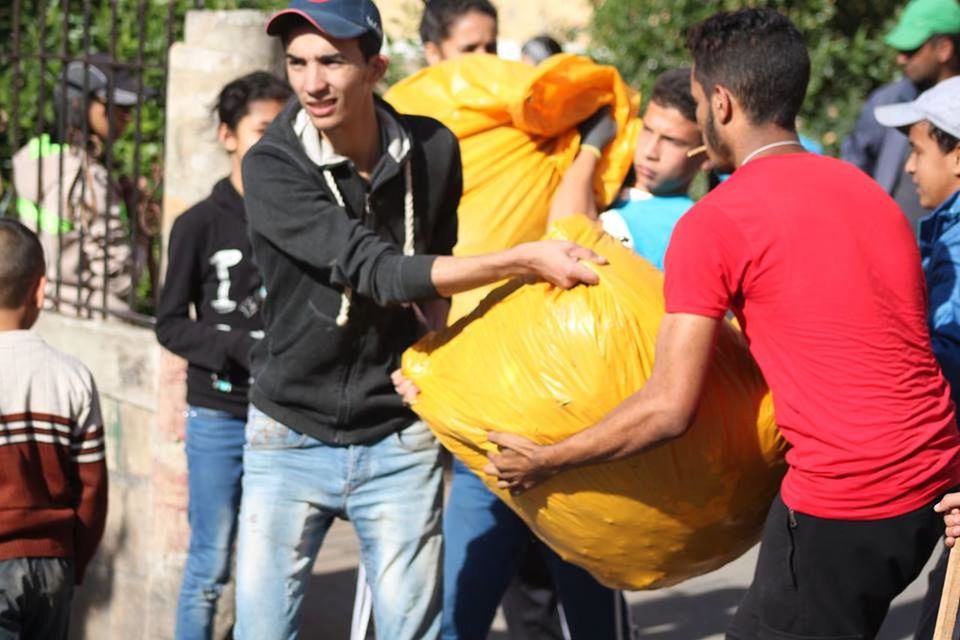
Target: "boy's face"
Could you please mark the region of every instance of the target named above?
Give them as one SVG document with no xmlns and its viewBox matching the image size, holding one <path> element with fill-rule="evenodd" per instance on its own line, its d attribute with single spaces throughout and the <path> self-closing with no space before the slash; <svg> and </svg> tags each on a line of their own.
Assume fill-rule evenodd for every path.
<svg viewBox="0 0 960 640">
<path fill-rule="evenodd" d="M 960 188 L 960 150 L 955 149 L 945 154 L 930 135 L 929 125 L 927 121 L 922 121 L 910 126 L 909 137 L 911 149 L 905 168 L 915 183 L 921 206 L 930 209 L 937 207 Z"/>
<path fill-rule="evenodd" d="M 115 140 L 121 137 L 131 120 L 132 116 L 132 108 L 115 104 L 111 106 L 97 99 L 91 99 L 89 104 L 88 117 L 90 131 L 102 140 Z M 113 119 L 111 131 L 111 114 Z"/>
<path fill-rule="evenodd" d="M 247 113 L 238 122 L 235 129 L 231 130 L 226 124 L 221 124 L 220 133 L 221 140 L 226 150 L 232 154 L 236 154 L 237 161 L 242 160 L 245 154 L 262 136 L 267 127 L 283 108 L 285 103 L 279 101 L 267 99 L 254 101 L 248 104 Z"/>
<path fill-rule="evenodd" d="M 292 30 L 289 35 L 286 47 L 286 69 L 289 82 L 303 107 L 318 130 L 325 131 L 335 129 L 362 115 L 363 104 L 372 99 L 374 85 L 383 77 L 388 63 L 382 55 L 376 55 L 365 61 L 356 38 L 344 40 L 322 34 L 305 24 Z"/>
<path fill-rule="evenodd" d="M 686 193 L 691 182 L 706 163 L 705 153 L 701 153 L 689 158 L 686 154 L 702 144 L 700 130 L 696 123 L 689 120 L 676 108 L 663 106 L 651 100 L 643 116 L 643 128 L 638 138 L 633 161 L 637 187 L 655 195 L 677 195 Z"/>
<path fill-rule="evenodd" d="M 478 11 L 469 11 L 456 20 L 450 28 L 448 37 L 438 45 L 431 42 L 425 43 L 425 56 L 430 66 L 465 55 L 475 53 L 497 54 L 497 22 L 493 17 Z"/>
</svg>

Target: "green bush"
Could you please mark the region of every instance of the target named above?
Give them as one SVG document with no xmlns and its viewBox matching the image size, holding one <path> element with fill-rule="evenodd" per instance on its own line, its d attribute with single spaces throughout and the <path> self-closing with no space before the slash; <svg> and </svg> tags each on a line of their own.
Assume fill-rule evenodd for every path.
<svg viewBox="0 0 960 640">
<path fill-rule="evenodd" d="M 828 152 L 836 153 L 841 139 L 849 133 L 869 92 L 895 76 L 894 52 L 882 42 L 882 37 L 890 27 L 904 0 L 770 0 L 766 2 L 726 0 L 605 0 L 597 9 L 592 28 L 593 55 L 598 59 L 615 65 L 629 82 L 646 93 L 658 74 L 668 68 L 691 64 L 684 45 L 687 29 L 719 10 L 732 10 L 750 6 L 770 6 L 788 15 L 805 35 L 812 61 L 812 75 L 806 102 L 801 113 L 800 127 L 803 132 L 822 143 Z"/>
</svg>

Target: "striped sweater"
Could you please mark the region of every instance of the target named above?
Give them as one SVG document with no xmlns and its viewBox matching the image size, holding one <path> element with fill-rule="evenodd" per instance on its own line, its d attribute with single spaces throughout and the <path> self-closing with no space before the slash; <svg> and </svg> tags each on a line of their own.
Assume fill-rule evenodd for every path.
<svg viewBox="0 0 960 640">
<path fill-rule="evenodd" d="M 79 361 L 51 347 L 32 331 L 0 331 L 0 560 L 19 557 L 72 557 L 76 567 L 76 582 L 81 583 L 85 568 L 95 551 L 104 530 L 107 501 L 107 473 L 105 461 L 104 435 L 97 391 L 91 373 Z"/>
</svg>

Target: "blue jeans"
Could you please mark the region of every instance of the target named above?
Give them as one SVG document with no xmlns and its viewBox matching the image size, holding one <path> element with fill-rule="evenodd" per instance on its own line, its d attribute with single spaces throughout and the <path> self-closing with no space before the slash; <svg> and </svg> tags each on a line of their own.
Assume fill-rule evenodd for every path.
<svg viewBox="0 0 960 640">
<path fill-rule="evenodd" d="M 16 640 L 38 638 L 46 640 L 66 640 L 68 635 L 75 576 L 74 564 L 71 559 L 55 557 L 23 557 L 0 561 L 0 640 Z"/>
<path fill-rule="evenodd" d="M 248 420 L 237 563 L 237 622 L 234 633 L 238 640 L 295 639 L 301 623 L 301 609 L 312 568 L 325 535 L 336 516 L 351 521 L 359 539 L 364 566 L 372 592 L 374 620 L 378 637 L 393 640 L 431 640 L 438 637 L 440 625 L 441 517 L 442 481 L 439 446 L 422 421 L 370 445 L 333 446 L 292 430 L 251 406 Z"/>
<path fill-rule="evenodd" d="M 531 546 L 532 534 L 526 524 L 484 485 L 482 481 L 460 462 L 454 461 L 452 487 L 444 516 L 444 591 L 442 635 L 444 640 L 482 640 L 486 638 L 500 600 L 517 570 L 520 557 Z M 585 570 L 564 561 L 546 546 L 542 546 L 572 639 L 609 640 L 617 637 L 617 600 L 620 594 L 601 585 Z"/>
<path fill-rule="evenodd" d="M 226 412 L 199 407 L 189 407 L 187 414 L 186 449 L 188 469 L 190 543 L 179 596 L 175 632 L 176 640 L 210 639 L 212 635 L 217 602 L 229 579 L 231 551 L 234 540 L 240 503 L 245 421 Z"/>
</svg>

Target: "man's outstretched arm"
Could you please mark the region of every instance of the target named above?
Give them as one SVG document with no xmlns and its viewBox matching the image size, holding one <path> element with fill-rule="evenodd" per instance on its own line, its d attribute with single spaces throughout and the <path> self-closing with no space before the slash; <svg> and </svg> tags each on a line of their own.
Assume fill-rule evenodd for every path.
<svg viewBox="0 0 960 640">
<path fill-rule="evenodd" d="M 499 478 L 498 486 L 515 491 L 525 491 L 549 476 L 569 468 L 625 458 L 682 435 L 687 430 L 695 415 L 712 355 L 716 334 L 720 320 L 693 314 L 678 313 L 666 315 L 659 330 L 653 371 L 646 385 L 627 399 L 597 424 L 553 445 L 539 445 L 522 436 L 500 432 L 491 432 L 487 437 L 500 448 L 499 453 L 490 454 L 486 472 Z"/>
</svg>

